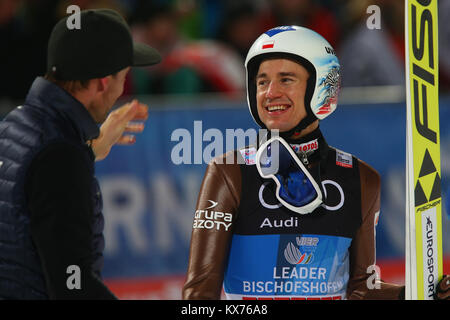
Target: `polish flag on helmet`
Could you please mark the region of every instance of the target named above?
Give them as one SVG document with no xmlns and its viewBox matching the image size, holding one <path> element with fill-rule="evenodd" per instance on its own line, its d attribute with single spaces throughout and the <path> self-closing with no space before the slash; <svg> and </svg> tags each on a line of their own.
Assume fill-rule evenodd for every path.
<svg viewBox="0 0 450 320">
<path fill-rule="evenodd" d="M 262 49 L 269 49 L 274 47 L 274 41 L 270 41 L 268 42 L 264 42 L 262 46 Z"/>
</svg>

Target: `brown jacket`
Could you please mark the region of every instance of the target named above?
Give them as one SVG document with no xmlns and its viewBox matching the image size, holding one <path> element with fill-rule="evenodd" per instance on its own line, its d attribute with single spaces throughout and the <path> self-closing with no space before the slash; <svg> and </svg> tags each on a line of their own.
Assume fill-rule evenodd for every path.
<svg viewBox="0 0 450 320">
<path fill-rule="evenodd" d="M 211 199 L 215 199 L 219 205 L 215 210 L 232 214 L 231 222 L 223 221 L 228 227 L 208 228 L 194 228 L 192 232 L 189 262 L 186 281 L 184 285 L 182 295 L 183 299 L 220 299 L 225 270 L 233 232 L 233 223 L 236 219 L 241 198 L 246 193 L 242 189 L 240 166 L 237 162 L 237 151 L 227 153 L 223 157 L 214 159 L 207 168 L 201 187 L 197 203 L 197 212 Z M 350 248 L 350 276 L 347 288 L 347 299 L 400 299 L 405 287 L 379 281 L 379 289 L 368 289 L 367 281 L 370 275 L 367 271 L 368 267 L 375 264 L 375 244 L 374 227 L 376 215 L 380 209 L 380 178 L 378 173 L 364 162 L 359 160 L 361 186 L 362 222 Z"/>
</svg>

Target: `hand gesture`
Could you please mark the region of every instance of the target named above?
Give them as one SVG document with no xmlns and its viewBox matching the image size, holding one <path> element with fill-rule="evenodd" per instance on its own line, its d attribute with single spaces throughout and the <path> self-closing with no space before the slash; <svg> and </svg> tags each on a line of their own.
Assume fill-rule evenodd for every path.
<svg viewBox="0 0 450 320">
<path fill-rule="evenodd" d="M 135 143 L 136 139 L 134 133 L 141 133 L 144 129 L 144 122 L 148 117 L 148 106 L 139 102 L 136 99 L 120 107 L 110 113 L 105 121 L 100 128 L 100 134 L 98 138 L 93 140 L 92 144 L 92 148 L 96 157 L 95 161 L 103 160 L 109 153 L 112 146 L 116 144 L 121 145 L 131 145 Z M 129 132 L 134 134 L 123 134 L 124 132 Z M 134 123 L 129 121 L 142 121 Z"/>
</svg>

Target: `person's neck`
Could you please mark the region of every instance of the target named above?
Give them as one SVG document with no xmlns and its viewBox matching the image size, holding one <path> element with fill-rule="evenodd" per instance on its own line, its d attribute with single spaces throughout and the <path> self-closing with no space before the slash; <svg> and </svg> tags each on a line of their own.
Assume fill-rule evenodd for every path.
<svg viewBox="0 0 450 320">
<path fill-rule="evenodd" d="M 299 132 L 295 132 L 289 139 L 290 140 L 303 140 L 304 136 L 305 137 L 314 131 L 319 127 L 319 121 L 317 120 L 312 123 L 304 129 Z"/>
<path fill-rule="evenodd" d="M 69 92 L 72 96 L 80 102 L 85 108 L 89 110 L 88 106 L 91 104 L 91 100 L 92 100 L 89 94 L 85 91 L 79 91 L 75 92 Z"/>
</svg>

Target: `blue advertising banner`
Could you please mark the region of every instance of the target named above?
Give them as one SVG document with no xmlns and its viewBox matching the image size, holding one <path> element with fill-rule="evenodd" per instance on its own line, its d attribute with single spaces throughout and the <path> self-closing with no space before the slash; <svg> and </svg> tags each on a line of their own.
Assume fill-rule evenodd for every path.
<svg viewBox="0 0 450 320">
<path fill-rule="evenodd" d="M 105 236 L 106 240 L 104 278 L 130 278 L 156 276 L 184 275 L 187 268 L 190 238 L 197 196 L 207 163 L 216 150 L 217 155 L 232 148 L 241 147 L 243 142 L 234 141 L 234 146 L 224 139 L 227 130 L 257 130 L 245 104 L 229 108 L 200 108 L 193 106 L 180 109 L 169 108 L 150 111 L 145 131 L 138 136 L 135 146 L 114 146 L 108 158 L 98 163 L 96 168 L 103 195 L 105 220 Z M 368 163 L 380 173 L 382 180 L 381 214 L 377 230 L 377 259 L 404 257 L 405 214 L 405 104 L 378 104 L 373 105 L 352 105 L 340 106 L 335 113 L 321 123 L 321 128 L 328 143 L 337 148 L 353 154 Z M 450 254 L 450 222 L 447 215 L 449 198 L 450 154 L 450 128 L 445 120 L 450 118 L 450 99 L 441 101 L 442 190 L 444 200 L 447 204 L 443 216 L 443 241 L 444 253 Z"/>
</svg>

